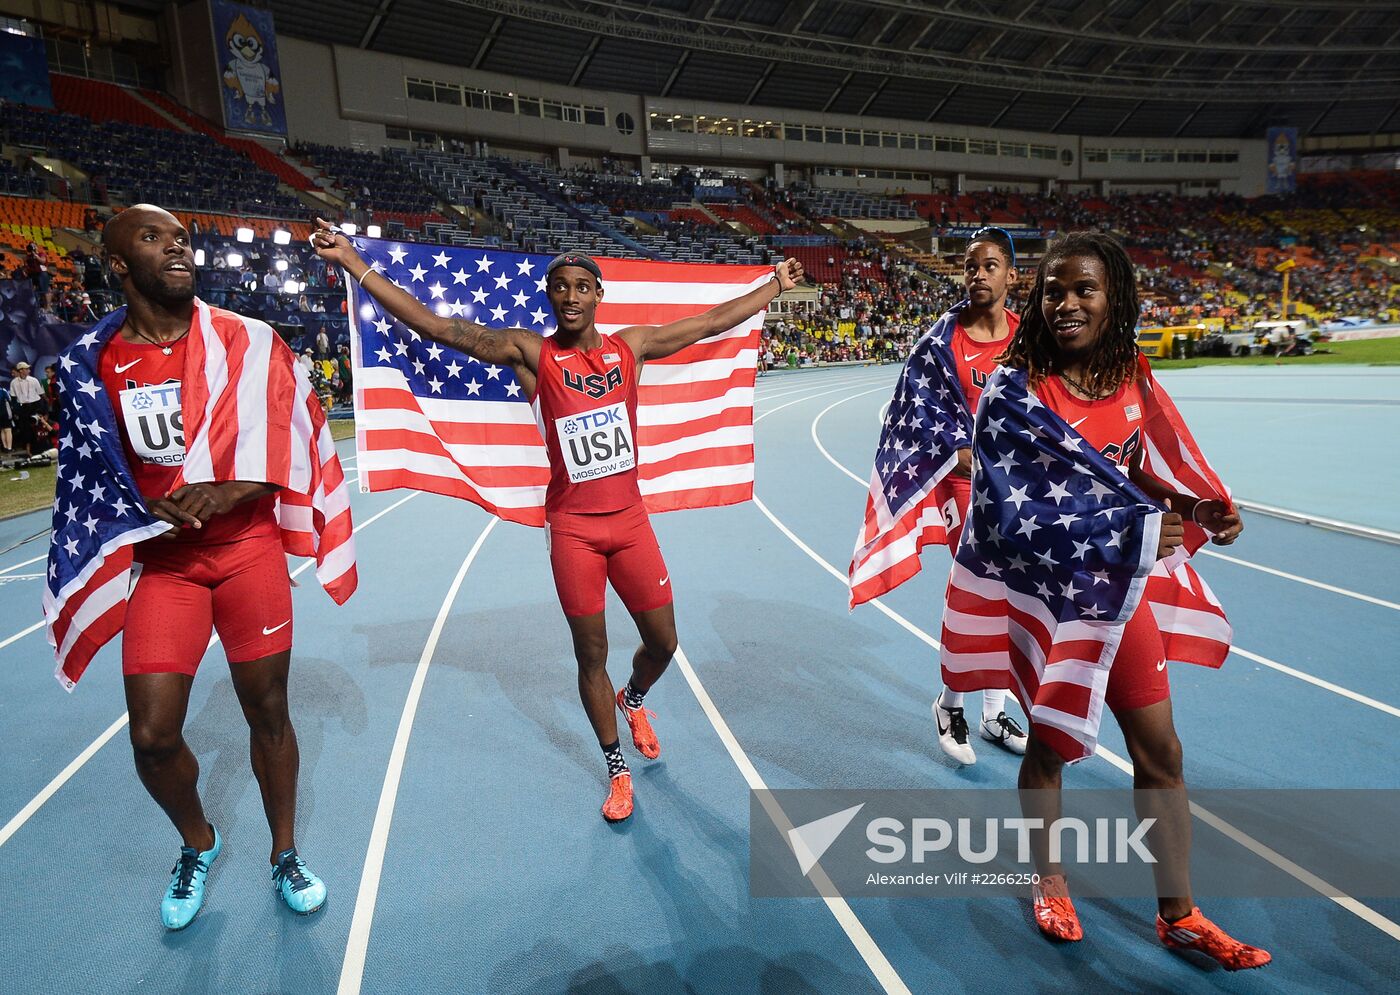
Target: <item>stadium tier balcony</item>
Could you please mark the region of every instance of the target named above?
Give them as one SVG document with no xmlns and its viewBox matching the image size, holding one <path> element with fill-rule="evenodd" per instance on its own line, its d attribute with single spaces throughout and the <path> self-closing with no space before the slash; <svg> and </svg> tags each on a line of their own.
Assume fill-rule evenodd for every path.
<svg viewBox="0 0 1400 995">
<path fill-rule="evenodd" d="M 909 204 L 888 198 L 872 196 L 856 190 L 817 188 L 799 184 L 794 186 L 793 195 L 799 209 L 811 217 L 821 219 L 901 219 L 916 220 L 920 217 Z"/>
<path fill-rule="evenodd" d="M 242 214 L 281 217 L 303 217 L 307 210 L 299 201 L 279 191 L 276 179 L 244 156 L 207 136 L 116 121 L 97 123 L 80 116 L 10 104 L 0 107 L 0 133 L 5 144 L 26 147 L 63 160 L 85 172 L 91 183 L 90 195 L 94 203 L 143 201 L 198 211 L 229 211 Z"/>
<path fill-rule="evenodd" d="M 296 155 L 325 172 L 332 181 L 362 208 L 372 206 L 376 213 L 387 211 L 399 214 L 428 216 L 435 214 L 435 196 L 411 174 L 404 172 L 398 163 L 386 156 L 337 147 L 307 143 L 296 147 Z M 446 220 L 439 216 L 434 220 Z"/>
</svg>

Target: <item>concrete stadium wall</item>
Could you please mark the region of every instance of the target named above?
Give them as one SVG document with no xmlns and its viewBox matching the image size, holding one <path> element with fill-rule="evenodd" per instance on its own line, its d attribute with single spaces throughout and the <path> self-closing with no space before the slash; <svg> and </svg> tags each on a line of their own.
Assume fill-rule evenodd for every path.
<svg viewBox="0 0 1400 995">
<path fill-rule="evenodd" d="M 691 101 L 675 101 L 572 87 L 341 46 L 329 46 L 279 35 L 290 138 L 373 148 L 390 143 L 385 128 L 410 129 L 484 141 L 497 146 L 546 149 L 565 163 L 608 155 L 652 162 L 745 166 L 775 173 L 831 167 L 911 171 L 930 175 L 925 179 L 813 176 L 820 185 L 917 192 L 954 188 L 1010 187 L 1030 191 L 1054 180 L 1062 190 L 1089 183 L 1093 189 L 1211 189 L 1253 196 L 1264 191 L 1266 154 L 1264 139 L 1169 139 L 1084 137 Z M 652 114 L 725 117 L 991 141 L 1028 143 L 1056 148 L 1055 159 L 957 153 L 652 130 L 648 125 Z M 407 77 L 605 108 L 603 125 L 590 125 L 407 98 Z M 1238 161 L 1209 163 L 1086 162 L 1085 149 L 1175 150 L 1187 149 L 1238 153 Z M 623 112 L 633 120 L 632 134 L 622 134 L 615 122 Z"/>
</svg>

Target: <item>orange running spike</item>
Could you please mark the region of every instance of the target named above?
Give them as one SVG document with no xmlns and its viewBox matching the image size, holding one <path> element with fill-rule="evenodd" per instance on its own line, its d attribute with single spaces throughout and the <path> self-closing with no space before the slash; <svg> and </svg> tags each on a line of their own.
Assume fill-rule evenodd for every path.
<svg viewBox="0 0 1400 995">
<path fill-rule="evenodd" d="M 1203 915 L 1198 907 L 1193 907 L 1191 914 L 1170 924 L 1159 915 L 1156 920 L 1156 930 L 1161 942 L 1171 950 L 1196 950 L 1216 960 L 1225 970 L 1233 971 L 1263 967 L 1271 961 L 1271 955 L 1265 950 L 1245 944 L 1231 937 Z"/>
<path fill-rule="evenodd" d="M 630 772 L 622 772 L 611 779 L 609 796 L 602 807 L 602 813 L 605 819 L 610 822 L 624 821 L 631 816 L 633 809 L 633 792 Z"/>
<path fill-rule="evenodd" d="M 624 699 L 625 689 L 618 692 L 616 699 L 617 706 L 622 712 L 628 723 L 635 748 L 647 759 L 657 759 L 660 754 L 660 744 L 648 719 L 656 717 L 654 713 L 644 707 L 633 709 L 627 706 Z"/>
<path fill-rule="evenodd" d="M 1083 936 L 1082 928 L 1067 889 L 1065 877 L 1061 874 L 1042 877 L 1038 884 L 1033 885 L 1033 907 L 1036 924 L 1045 935 L 1053 939 L 1064 941 L 1080 941 Z"/>
</svg>

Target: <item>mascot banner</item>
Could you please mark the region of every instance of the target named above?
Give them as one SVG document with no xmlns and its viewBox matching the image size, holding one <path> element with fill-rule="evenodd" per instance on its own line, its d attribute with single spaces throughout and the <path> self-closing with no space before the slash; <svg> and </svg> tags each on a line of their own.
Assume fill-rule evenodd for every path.
<svg viewBox="0 0 1400 995">
<path fill-rule="evenodd" d="M 210 5 L 216 51 L 219 57 L 220 83 L 225 127 L 230 130 L 285 136 L 287 130 L 272 12 L 225 0 L 212 0 Z"/>
<path fill-rule="evenodd" d="M 1289 127 L 1270 127 L 1267 132 L 1268 158 L 1267 192 L 1271 194 L 1293 193 L 1296 189 L 1298 129 Z"/>
</svg>

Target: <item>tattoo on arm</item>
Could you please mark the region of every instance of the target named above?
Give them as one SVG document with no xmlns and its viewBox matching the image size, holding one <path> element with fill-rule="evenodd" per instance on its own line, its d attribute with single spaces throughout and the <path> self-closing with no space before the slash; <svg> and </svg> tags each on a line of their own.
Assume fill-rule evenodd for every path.
<svg viewBox="0 0 1400 995">
<path fill-rule="evenodd" d="M 523 357 L 513 329 L 491 328 L 461 319 L 454 319 L 447 322 L 441 342 L 484 362 L 514 367 Z"/>
</svg>

